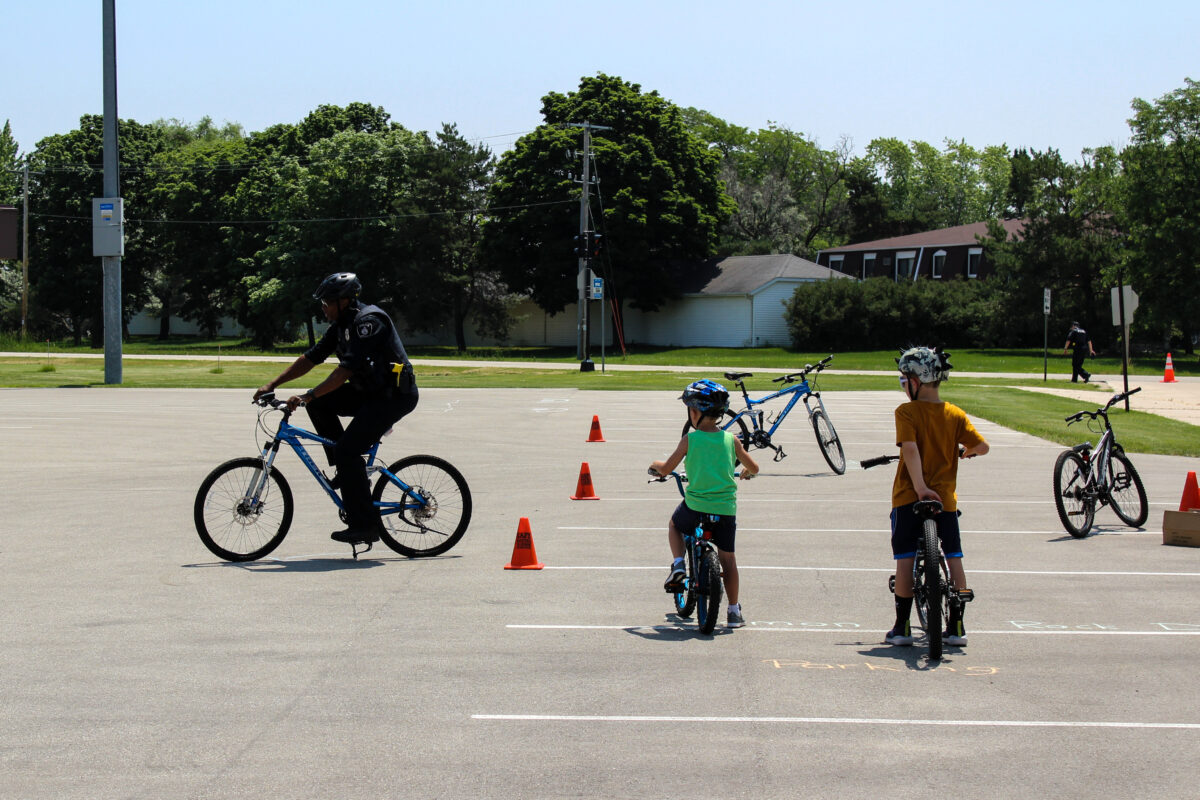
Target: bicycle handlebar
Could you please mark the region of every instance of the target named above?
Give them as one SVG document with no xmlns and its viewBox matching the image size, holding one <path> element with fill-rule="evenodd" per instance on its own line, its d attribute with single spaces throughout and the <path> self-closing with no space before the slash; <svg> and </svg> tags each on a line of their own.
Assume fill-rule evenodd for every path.
<svg viewBox="0 0 1200 800">
<path fill-rule="evenodd" d="M 860 462 L 860 466 L 864 469 L 868 469 L 894 461 L 898 460 L 900 456 L 898 455 L 883 455 L 864 460 Z"/>
<path fill-rule="evenodd" d="M 1126 392 L 1114 395 L 1103 407 L 1099 408 L 1095 411 L 1081 411 L 1064 418 L 1068 425 L 1073 424 L 1086 416 L 1090 419 L 1095 419 L 1101 416 L 1105 416 L 1108 409 L 1132 395 L 1142 390 L 1140 386 Z"/>
<path fill-rule="evenodd" d="M 800 372 L 788 374 L 772 380 L 772 382 L 779 383 L 792 383 L 798 379 L 802 380 L 812 371 L 821 372 L 832 360 L 834 356 L 832 354 L 815 364 L 806 364 L 805 369 Z"/>
</svg>

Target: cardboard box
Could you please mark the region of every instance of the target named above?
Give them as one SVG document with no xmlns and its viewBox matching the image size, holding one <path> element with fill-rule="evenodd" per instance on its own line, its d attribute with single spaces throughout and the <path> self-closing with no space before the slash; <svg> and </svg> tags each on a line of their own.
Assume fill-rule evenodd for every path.
<svg viewBox="0 0 1200 800">
<path fill-rule="evenodd" d="M 1163 525 L 1163 544 L 1196 547 L 1200 547 L 1200 510 L 1194 510 L 1185 512 L 1166 510 L 1164 514 Z"/>
</svg>

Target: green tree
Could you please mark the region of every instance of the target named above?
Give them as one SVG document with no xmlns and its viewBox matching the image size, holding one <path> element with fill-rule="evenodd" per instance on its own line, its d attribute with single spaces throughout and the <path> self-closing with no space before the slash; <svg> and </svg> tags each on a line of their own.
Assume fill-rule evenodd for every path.
<svg viewBox="0 0 1200 800">
<path fill-rule="evenodd" d="M 1134 138 L 1120 155 L 1124 171 L 1124 213 L 1129 232 L 1127 281 L 1135 286 L 1140 296 L 1139 315 L 1148 315 L 1169 333 L 1179 332 L 1186 353 L 1194 354 L 1194 339 L 1200 331 L 1195 312 L 1200 305 L 1200 83 L 1188 78 L 1184 85 L 1153 102 L 1137 99 L 1132 104 L 1134 115 L 1129 121 Z"/>
<path fill-rule="evenodd" d="M 1014 172 L 1009 197 L 1017 197 L 1028 221 L 1021 235 L 1009 237 L 997 221 L 993 221 L 983 245 L 987 257 L 997 270 L 991 279 L 1000 291 L 999 314 L 1005 321 L 1006 338 L 1000 344 L 1030 344 L 1042 337 L 1042 288 L 1051 288 L 1055 298 L 1054 315 L 1059 322 L 1080 319 L 1098 346 L 1112 343 L 1108 314 L 1108 273 L 1120 256 L 1121 233 L 1116 226 L 1112 186 L 1117 179 L 1115 156 L 1109 147 L 1093 151 L 1086 151 L 1083 164 L 1066 163 L 1056 150 L 1015 154 L 1014 161 L 1022 166 Z"/>
<path fill-rule="evenodd" d="M 79 344 L 85 331 L 90 331 L 93 346 L 102 341 L 102 273 L 91 247 L 91 199 L 103 195 L 103 116 L 86 114 L 80 121 L 80 127 L 68 133 L 45 137 L 30 156 L 31 251 L 31 296 L 39 306 L 30 312 L 45 316 L 43 324 L 67 330 Z M 164 146 L 160 130 L 129 120 L 121 120 L 118 125 L 120 190 L 125 202 L 125 255 L 122 261 L 123 320 L 127 320 L 144 307 L 149 297 L 148 281 L 155 264 L 153 233 L 139 216 L 147 209 L 152 180 L 145 167 Z"/>
<path fill-rule="evenodd" d="M 577 263 L 571 252 L 578 229 L 578 188 L 569 173 L 578 171 L 578 161 L 570 154 L 580 146 L 581 131 L 567 125 L 587 122 L 612 128 L 593 132 L 595 174 L 600 178 L 592 212 L 594 228 L 606 236 L 606 255 L 594 265 L 606 276 L 609 296 L 649 311 L 678 296 L 680 283 L 691 264 L 715 252 L 719 227 L 734 208 L 718 177 L 719 159 L 688 131 L 681 110 L 655 92 L 643 92 L 640 86 L 604 74 L 583 78 L 577 91 L 566 94 L 551 92 L 542 99 L 543 124 L 520 140 L 499 162 L 489 195 L 490 213 L 484 228 L 484 249 L 488 263 L 513 290 L 530 295 L 540 307 L 554 314 L 577 299 Z"/>
<path fill-rule="evenodd" d="M 514 300 L 496 271 L 485 268 L 481 258 L 482 221 L 494 163 L 491 152 L 485 146 L 472 145 L 460 136 L 455 125 L 446 124 L 418 164 L 414 196 L 422 213 L 412 221 L 416 241 L 420 244 L 402 279 L 405 285 L 420 288 L 407 294 L 403 307 L 405 322 L 417 330 L 437 330 L 450 321 L 458 350 L 466 351 L 466 321 L 473 318 L 477 334 L 504 339 L 511 323 L 509 313 Z"/>
<path fill-rule="evenodd" d="M 0 205 L 15 205 L 19 203 L 22 190 L 20 172 L 22 164 L 18 157 L 19 151 L 19 146 L 12 134 L 10 121 L 6 120 L 0 131 Z"/>
</svg>

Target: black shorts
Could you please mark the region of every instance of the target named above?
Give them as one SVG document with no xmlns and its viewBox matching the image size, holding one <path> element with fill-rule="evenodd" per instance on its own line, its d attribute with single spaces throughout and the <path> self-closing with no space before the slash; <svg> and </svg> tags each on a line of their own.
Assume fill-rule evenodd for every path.
<svg viewBox="0 0 1200 800">
<path fill-rule="evenodd" d="M 730 553 L 734 552 L 736 529 L 736 515 L 716 515 L 696 511 L 688 507 L 685 502 L 681 502 L 673 513 L 671 520 L 677 531 L 684 535 L 701 526 L 712 532 L 712 540 L 720 551 Z"/>
<path fill-rule="evenodd" d="M 915 503 L 891 509 L 892 548 L 895 560 L 915 557 L 923 534 L 923 520 L 914 510 Z M 963 556 L 958 518 L 961 511 L 947 512 L 943 511 L 933 518 L 937 525 L 938 535 L 944 555 L 949 558 L 959 558 Z"/>
</svg>

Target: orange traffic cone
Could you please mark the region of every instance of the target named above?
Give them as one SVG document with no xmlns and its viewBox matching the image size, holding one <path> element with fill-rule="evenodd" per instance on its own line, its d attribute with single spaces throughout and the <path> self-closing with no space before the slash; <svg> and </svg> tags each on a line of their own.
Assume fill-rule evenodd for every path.
<svg viewBox="0 0 1200 800">
<path fill-rule="evenodd" d="M 1179 511 L 1188 511 L 1192 509 L 1200 509 L 1200 488 L 1198 488 L 1196 472 L 1190 471 L 1187 476 L 1181 502 L 1179 507 Z"/>
<path fill-rule="evenodd" d="M 587 442 L 605 442 L 599 423 L 598 416 L 594 415 L 593 418 Z"/>
<path fill-rule="evenodd" d="M 522 569 L 543 569 L 545 564 L 538 562 L 528 518 L 521 517 L 519 521 L 513 552 L 510 563 L 503 568 L 507 570 Z"/>
<path fill-rule="evenodd" d="M 1165 371 L 1163 380 L 1161 382 L 1169 383 L 1176 382 L 1171 353 L 1169 352 L 1166 359 Z"/>
<path fill-rule="evenodd" d="M 593 487 L 589 466 L 587 462 L 583 462 L 581 468 L 578 480 L 576 492 L 570 499 L 575 500 L 597 500 L 601 499 L 595 493 Z"/>
</svg>

